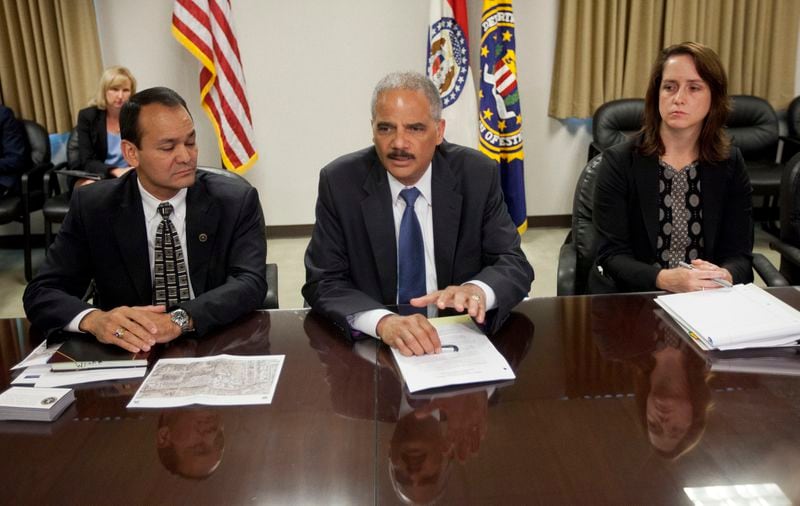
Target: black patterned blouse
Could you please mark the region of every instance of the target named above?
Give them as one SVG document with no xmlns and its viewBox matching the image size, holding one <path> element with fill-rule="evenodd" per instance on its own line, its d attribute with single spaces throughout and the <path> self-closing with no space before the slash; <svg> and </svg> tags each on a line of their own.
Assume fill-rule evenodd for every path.
<svg viewBox="0 0 800 506">
<path fill-rule="evenodd" d="M 702 208 L 702 192 L 700 178 L 700 168 L 696 160 L 679 171 L 675 169 L 663 160 L 659 160 L 659 232 L 657 242 L 658 259 L 663 268 L 677 268 L 680 261 L 689 262 L 694 259 L 703 257 L 704 242 L 702 232 L 703 215 Z"/>
</svg>

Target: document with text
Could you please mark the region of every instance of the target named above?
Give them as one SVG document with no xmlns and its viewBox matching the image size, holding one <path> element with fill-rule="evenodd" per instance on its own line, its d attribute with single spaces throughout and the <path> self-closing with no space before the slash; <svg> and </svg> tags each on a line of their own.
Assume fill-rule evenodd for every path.
<svg viewBox="0 0 800 506">
<path fill-rule="evenodd" d="M 446 386 L 499 381 L 514 380 L 515 376 L 509 364 L 489 340 L 478 328 L 468 315 L 450 317 L 436 318 L 429 320 L 437 330 L 442 346 L 442 352 L 438 354 L 405 357 L 392 347 L 392 353 L 410 392 L 414 392 Z"/>
<path fill-rule="evenodd" d="M 210 357 L 162 359 L 157 362 L 128 405 L 129 408 L 157 408 L 187 406 L 192 404 L 215 405 L 236 405 L 271 404 L 284 360 L 284 355 L 247 356 L 219 355 Z"/>
</svg>

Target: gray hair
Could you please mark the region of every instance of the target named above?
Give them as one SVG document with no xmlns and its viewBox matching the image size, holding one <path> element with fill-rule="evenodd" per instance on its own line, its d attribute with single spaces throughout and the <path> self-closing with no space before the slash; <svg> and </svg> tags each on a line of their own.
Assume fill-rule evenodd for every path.
<svg viewBox="0 0 800 506">
<path fill-rule="evenodd" d="M 371 118 L 375 118 L 377 100 L 381 94 L 388 91 L 401 89 L 403 90 L 422 91 L 429 103 L 431 117 L 436 121 L 441 119 L 442 106 L 439 91 L 435 85 L 426 75 L 416 72 L 394 72 L 387 75 L 378 82 L 373 92 L 371 100 Z"/>
</svg>

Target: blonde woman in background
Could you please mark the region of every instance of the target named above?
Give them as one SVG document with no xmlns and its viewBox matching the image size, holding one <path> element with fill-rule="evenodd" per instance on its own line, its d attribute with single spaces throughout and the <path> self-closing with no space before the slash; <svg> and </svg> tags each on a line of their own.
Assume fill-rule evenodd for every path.
<svg viewBox="0 0 800 506">
<path fill-rule="evenodd" d="M 79 154 L 78 160 L 71 163 L 71 169 L 94 173 L 103 178 L 119 177 L 131 169 L 122 155 L 119 120 L 120 109 L 136 91 L 136 79 L 127 68 L 120 66 L 113 66 L 103 71 L 95 97 L 91 100 L 90 106 L 79 111 L 77 127 Z M 91 183 L 92 179 L 78 179 L 76 186 Z"/>
</svg>

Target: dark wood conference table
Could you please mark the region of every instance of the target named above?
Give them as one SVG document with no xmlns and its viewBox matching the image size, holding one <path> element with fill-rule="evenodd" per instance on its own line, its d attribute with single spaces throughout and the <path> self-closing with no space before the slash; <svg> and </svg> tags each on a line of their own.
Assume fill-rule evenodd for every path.
<svg viewBox="0 0 800 506">
<path fill-rule="evenodd" d="M 53 423 L 0 422 L 0 504 L 394 504 L 435 501 L 448 504 L 691 504 L 688 488 L 773 483 L 793 504 L 800 501 L 800 376 L 715 371 L 657 313 L 652 294 L 610 296 L 542 298 L 522 302 L 493 341 L 516 370 L 514 384 L 412 396 L 405 393 L 385 347 L 369 340 L 352 346 L 329 323 L 305 310 L 280 310 L 255 313 L 221 332 L 201 340 L 183 339 L 159 351 L 161 356 L 286 354 L 286 359 L 272 405 L 264 406 L 131 411 L 125 407 L 141 381 L 118 381 L 76 386 L 76 402 Z M 8 369 L 37 343 L 24 320 L 0 320 L 1 388 L 8 387 Z M 785 287 L 771 292 L 800 308 L 800 291 Z"/>
</svg>

